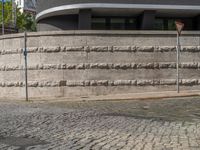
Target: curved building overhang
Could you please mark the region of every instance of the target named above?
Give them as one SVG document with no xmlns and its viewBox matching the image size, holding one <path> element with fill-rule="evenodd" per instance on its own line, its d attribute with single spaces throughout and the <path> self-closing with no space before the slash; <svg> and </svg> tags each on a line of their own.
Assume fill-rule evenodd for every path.
<svg viewBox="0 0 200 150">
<path fill-rule="evenodd" d="M 77 14 L 79 11 L 79 9 L 93 9 L 91 10 L 100 9 L 108 9 L 112 10 L 115 9 L 115 10 L 119 9 L 123 10 L 123 9 L 127 11 L 127 9 L 132 10 L 149 10 L 166 11 L 166 9 L 169 14 L 170 10 L 172 12 L 178 12 L 182 11 L 181 14 L 184 15 L 189 14 L 187 13 L 198 14 L 200 13 L 200 6 L 196 5 L 169 5 L 161 4 L 163 5 L 157 4 L 130 4 L 112 3 L 78 3 L 80 4 L 76 4 L 64 5 L 50 8 L 42 11 L 37 14 L 36 19 L 38 21 L 44 18 L 54 16 L 66 14 Z M 185 13 L 185 14 L 182 13 L 186 12 Z"/>
</svg>

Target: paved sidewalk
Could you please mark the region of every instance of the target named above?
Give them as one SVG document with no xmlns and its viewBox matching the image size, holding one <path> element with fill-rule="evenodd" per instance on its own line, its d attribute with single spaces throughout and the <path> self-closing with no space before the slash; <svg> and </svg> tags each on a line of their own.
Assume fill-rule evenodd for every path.
<svg viewBox="0 0 200 150">
<path fill-rule="evenodd" d="M 88 101 L 91 100 L 95 101 L 96 100 L 144 100 L 155 99 L 168 98 L 183 97 L 187 97 L 200 96 L 200 91 L 183 91 L 179 93 L 172 91 L 168 91 L 166 92 L 154 92 L 140 93 L 136 93 L 120 94 L 113 95 L 97 96 L 93 96 L 86 98 Z M 84 99 L 83 97 L 82 99 Z"/>
<path fill-rule="evenodd" d="M 181 98 L 179 98 L 156 100 L 142 100 L 104 101 L 82 101 L 72 102 L 68 101 L 58 102 L 48 102 L 48 101 L 40 103 L 9 102 L 0 102 L 0 149 L 3 150 L 200 150 L 200 97 Z"/>
<path fill-rule="evenodd" d="M 133 100 L 148 100 L 152 99 L 155 100 L 159 100 L 165 98 L 171 98 L 192 97 L 196 97 L 200 96 L 200 91 L 198 90 L 192 90 L 190 91 L 182 91 L 179 93 L 178 93 L 175 91 L 154 92 L 135 93 L 120 94 L 104 95 L 100 95 L 96 96 L 92 95 L 91 96 L 73 97 L 55 97 L 37 98 L 29 98 L 30 101 L 38 103 L 41 102 L 52 102 L 73 101 L 73 102 L 80 101 L 114 101 Z M 12 98 L 8 99 L 4 98 L 0 98 L 0 102 L 5 102 L 9 101 L 16 102 L 16 101 L 21 102 L 25 101 L 25 99 L 20 99 Z"/>
<path fill-rule="evenodd" d="M 56 98 L 56 101 L 110 101 L 131 100 L 147 100 L 154 99 L 154 100 L 166 98 L 170 98 L 187 97 L 191 97 L 200 96 L 200 91 L 198 90 L 194 91 L 194 90 L 192 91 L 182 91 L 179 93 L 178 93 L 175 91 L 156 92 L 136 93 L 118 94 L 112 95 L 107 95 L 91 96 L 77 97 L 73 97 L 55 98 L 45 98 L 33 99 L 31 100 L 40 101 L 44 101 L 54 102 Z"/>
</svg>

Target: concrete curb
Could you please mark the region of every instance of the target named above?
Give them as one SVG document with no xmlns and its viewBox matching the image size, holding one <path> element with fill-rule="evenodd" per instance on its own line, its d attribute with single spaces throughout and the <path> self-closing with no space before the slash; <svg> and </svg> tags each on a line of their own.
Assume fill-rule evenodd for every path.
<svg viewBox="0 0 200 150">
<path fill-rule="evenodd" d="M 192 97 L 196 97 L 200 96 L 200 91 L 183 91 L 180 93 L 178 93 L 174 91 L 168 91 L 164 92 L 155 92 L 137 93 L 120 94 L 110 95 L 91 96 L 79 97 L 57 97 L 39 98 L 30 98 L 30 101 L 28 102 L 38 103 L 42 103 L 51 102 L 49 103 L 56 102 L 72 102 L 91 101 L 115 101 L 134 100 L 159 100 L 169 98 L 175 98 Z M 12 99 L 2 98 L 1 97 L 0 102 L 25 102 L 25 99 L 18 99 L 14 98 Z"/>
<path fill-rule="evenodd" d="M 112 101 L 129 100 L 147 100 L 158 99 L 169 98 L 186 97 L 200 96 L 200 91 L 196 92 L 192 92 L 190 93 L 184 92 L 180 93 L 172 92 L 167 92 L 151 93 L 141 93 L 125 94 L 114 95 L 100 96 L 99 97 L 97 96 L 95 97 L 85 98 L 85 101 L 103 101 L 108 100 Z M 84 101 L 84 98 L 83 99 Z"/>
<path fill-rule="evenodd" d="M 158 100 L 166 98 L 175 98 L 192 97 L 196 97 L 200 96 L 200 91 L 182 91 L 181 93 L 177 93 L 173 91 L 168 91 L 166 92 L 160 92 L 142 93 L 133 93 L 125 94 L 107 95 L 96 96 L 80 97 L 76 97 L 54 98 L 49 98 L 43 99 L 45 98 L 35 99 L 31 99 L 31 102 L 52 102 L 62 102 L 64 101 L 69 102 L 73 102 L 90 101 L 115 101 L 132 100 Z"/>
</svg>

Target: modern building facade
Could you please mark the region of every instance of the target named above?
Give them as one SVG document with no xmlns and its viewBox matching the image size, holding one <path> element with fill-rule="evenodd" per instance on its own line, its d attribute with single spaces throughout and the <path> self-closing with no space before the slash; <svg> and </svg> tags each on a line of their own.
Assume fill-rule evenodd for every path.
<svg viewBox="0 0 200 150">
<path fill-rule="evenodd" d="M 26 12 L 35 13 L 36 11 L 36 1 L 38 0 L 15 0 L 15 2 L 17 6 L 20 10 L 22 12 Z"/>
<path fill-rule="evenodd" d="M 37 18 L 38 31 L 68 30 L 175 30 L 174 20 L 181 20 L 185 25 L 185 30 L 200 30 L 200 0 L 47 0 L 49 1 L 41 0 L 37 0 Z"/>
</svg>

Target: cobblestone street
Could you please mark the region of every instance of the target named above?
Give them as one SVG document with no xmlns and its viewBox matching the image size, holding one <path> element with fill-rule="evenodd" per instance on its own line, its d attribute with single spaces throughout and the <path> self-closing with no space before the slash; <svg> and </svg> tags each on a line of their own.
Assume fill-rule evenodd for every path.
<svg viewBox="0 0 200 150">
<path fill-rule="evenodd" d="M 171 99 L 140 101 L 113 101 L 67 102 L 61 102 L 53 103 L 47 102 L 43 103 L 7 102 L 0 102 L 0 149 L 3 150 L 41 150 L 45 150 L 49 149 L 56 150 L 77 150 L 81 149 L 88 150 L 100 150 L 98 149 L 107 150 L 130 150 L 128 149 L 137 150 L 200 150 L 200 98 L 186 98 L 184 99 Z"/>
</svg>

